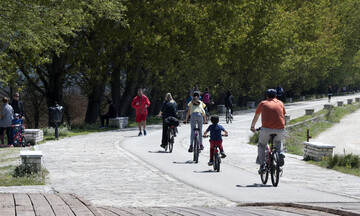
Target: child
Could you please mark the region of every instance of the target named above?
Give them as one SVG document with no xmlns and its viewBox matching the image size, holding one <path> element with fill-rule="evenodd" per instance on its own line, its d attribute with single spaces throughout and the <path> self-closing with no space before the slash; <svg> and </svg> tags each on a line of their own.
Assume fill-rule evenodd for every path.
<svg viewBox="0 0 360 216">
<path fill-rule="evenodd" d="M 12 125 L 22 125 L 23 123 L 22 117 L 21 119 L 20 116 L 17 112 L 16 114 L 15 112 L 14 117 L 12 121 Z"/>
<path fill-rule="evenodd" d="M 218 125 L 219 119 L 219 117 L 215 115 L 211 117 L 212 126 L 211 124 L 204 133 L 203 136 L 206 136 L 209 131 L 210 131 L 210 160 L 208 163 L 209 167 L 213 165 L 214 145 L 218 145 L 220 149 L 220 153 L 222 158 L 224 158 L 227 156 L 226 155 L 223 150 L 222 143 L 222 136 L 221 131 L 224 131 L 226 137 L 228 134 L 228 133 L 219 123 Z"/>
</svg>

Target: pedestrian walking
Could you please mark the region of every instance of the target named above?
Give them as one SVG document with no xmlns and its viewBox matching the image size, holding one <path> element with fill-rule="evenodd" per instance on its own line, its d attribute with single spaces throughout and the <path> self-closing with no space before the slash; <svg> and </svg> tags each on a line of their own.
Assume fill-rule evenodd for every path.
<svg viewBox="0 0 360 216">
<path fill-rule="evenodd" d="M 109 125 L 109 118 L 116 118 L 118 115 L 118 111 L 117 107 L 113 102 L 112 104 L 112 100 L 108 100 L 109 107 L 108 108 L 108 112 L 105 114 L 100 116 L 101 122 L 101 126 L 99 127 L 104 128 L 104 121 L 106 121 L 106 127 L 110 126 Z"/>
<path fill-rule="evenodd" d="M 332 101 L 331 100 L 332 94 L 333 93 L 331 85 L 329 85 L 328 90 L 328 102 Z"/>
<path fill-rule="evenodd" d="M 150 105 L 150 101 L 149 100 L 143 92 L 144 91 L 140 88 L 139 87 L 137 94 L 137 95 L 132 101 L 131 106 L 135 109 L 136 113 L 136 121 L 139 129 L 139 133 L 138 136 L 142 136 L 141 125 L 143 126 L 143 132 L 145 136 L 147 135 L 146 128 L 146 118 L 148 113 L 147 109 Z"/>
<path fill-rule="evenodd" d="M 281 101 L 282 101 L 282 99 L 284 92 L 283 88 L 279 85 L 281 84 L 277 84 L 276 93 L 276 98 Z"/>
<path fill-rule="evenodd" d="M 20 97 L 19 93 L 14 93 L 13 96 L 13 98 L 9 105 L 11 105 L 14 111 L 14 113 L 16 113 L 20 115 L 20 117 L 24 117 L 25 115 L 24 109 L 22 101 L 18 100 L 20 99 Z"/>
<path fill-rule="evenodd" d="M 3 103 L 2 109 L 1 113 L 2 117 L 0 121 L 0 133 L 1 145 L 4 146 L 4 132 L 5 130 L 7 135 L 8 141 L 8 146 L 11 146 L 13 142 L 12 123 L 13 118 L 14 114 L 14 110 L 11 105 L 8 104 L 8 99 L 9 98 L 5 97 L 2 99 Z"/>
</svg>

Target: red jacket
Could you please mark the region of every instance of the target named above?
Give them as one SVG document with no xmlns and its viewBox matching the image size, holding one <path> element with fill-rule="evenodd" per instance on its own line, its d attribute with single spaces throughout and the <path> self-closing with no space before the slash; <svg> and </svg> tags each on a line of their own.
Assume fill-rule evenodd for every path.
<svg viewBox="0 0 360 216">
<path fill-rule="evenodd" d="M 143 93 L 141 97 L 137 96 L 132 100 L 131 106 L 136 110 L 136 114 L 138 115 L 143 114 L 147 115 L 148 114 L 147 107 L 149 107 L 150 106 L 150 102 L 148 98 L 147 98 Z M 146 104 L 147 106 L 146 108 L 145 106 Z"/>
</svg>

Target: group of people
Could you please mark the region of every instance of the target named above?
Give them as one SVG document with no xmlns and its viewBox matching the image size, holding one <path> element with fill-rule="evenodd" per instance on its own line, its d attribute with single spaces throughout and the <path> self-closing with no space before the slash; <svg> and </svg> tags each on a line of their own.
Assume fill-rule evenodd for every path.
<svg viewBox="0 0 360 216">
<path fill-rule="evenodd" d="M 13 140 L 14 134 L 13 129 L 13 125 L 23 124 L 23 118 L 25 114 L 24 112 L 24 108 L 22 103 L 19 99 L 19 94 L 15 93 L 11 102 L 9 104 L 9 100 L 7 97 L 3 97 L 2 100 L 3 103 L 1 112 L 0 127 L 0 136 L 1 146 L 4 146 L 4 132 L 6 132 L 7 138 L 7 146 L 12 146 L 13 144 Z"/>
<path fill-rule="evenodd" d="M 255 126 L 261 114 L 261 129 L 259 134 L 258 147 L 258 155 L 255 163 L 260 164 L 259 174 L 265 173 L 265 148 L 270 138 L 269 134 L 276 134 L 273 141 L 277 149 L 280 153 L 280 165 L 283 166 L 285 156 L 283 153 L 282 141 L 285 135 L 285 115 L 286 113 L 283 102 L 280 100 L 284 91 L 278 84 L 277 89 L 268 89 L 266 92 L 266 99 L 257 106 L 250 130 L 256 132 Z M 222 144 L 222 131 L 226 136 L 228 133 L 223 126 L 219 124 L 219 117 L 215 115 L 211 116 L 210 120 L 212 124 L 202 134 L 202 125 L 207 123 L 206 112 L 205 108 L 210 106 L 212 102 L 211 96 L 208 87 L 202 95 L 198 89 L 195 89 L 189 93 L 187 100 L 187 111 L 184 123 L 187 124 L 190 118 L 190 144 L 188 152 L 192 152 L 194 143 L 194 129 L 197 125 L 199 129 L 199 133 L 204 135 L 199 137 L 200 149 L 204 149 L 202 137 L 210 133 L 210 159 L 207 165 L 212 165 L 212 159 L 214 152 L 214 145 L 220 146 L 220 153 L 223 158 L 226 157 Z M 177 119 L 178 106 L 171 93 L 167 93 L 163 102 L 158 117 L 163 118 L 163 125 L 161 147 L 165 148 L 168 143 L 167 131 L 169 122 L 168 118 Z M 132 101 L 131 106 L 136 110 L 136 121 L 138 126 L 139 132 L 138 136 L 147 135 L 146 130 L 146 118 L 148 113 L 147 109 L 150 105 L 150 101 L 143 92 L 142 89 L 138 89 L 137 95 Z M 231 110 L 231 114 L 233 114 L 233 108 L 236 104 L 234 98 L 231 93 L 231 91 L 227 91 L 225 98 L 225 104 L 226 108 Z M 117 113 L 114 107 L 109 106 L 109 112 Z"/>
</svg>

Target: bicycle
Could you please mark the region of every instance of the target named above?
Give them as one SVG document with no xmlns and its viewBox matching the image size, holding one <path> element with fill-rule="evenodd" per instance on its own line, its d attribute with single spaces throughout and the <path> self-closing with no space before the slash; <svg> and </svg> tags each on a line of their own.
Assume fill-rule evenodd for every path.
<svg viewBox="0 0 360 216">
<path fill-rule="evenodd" d="M 228 122 L 232 123 L 233 117 L 231 115 L 231 109 L 228 109 L 227 107 L 226 112 L 226 123 L 230 123 Z"/>
<path fill-rule="evenodd" d="M 168 139 L 168 143 L 165 147 L 165 151 L 167 151 L 169 148 L 169 152 L 172 153 L 173 149 L 174 140 L 176 135 L 176 126 L 168 126 L 167 135 Z"/>
<path fill-rule="evenodd" d="M 220 146 L 218 145 L 214 145 L 213 148 L 214 146 L 213 162 L 213 167 L 215 171 L 219 172 L 220 171 L 221 157 L 222 159 L 220 152 Z M 205 138 L 209 137 L 208 135 L 206 136 L 202 136 Z M 228 136 L 223 134 L 222 134 L 222 136 Z"/>
<path fill-rule="evenodd" d="M 274 147 L 273 141 L 276 134 L 270 134 L 270 136 L 269 145 L 266 146 L 265 153 L 265 165 L 266 171 L 260 175 L 262 183 L 265 184 L 267 183 L 269 174 L 270 172 L 272 185 L 275 187 L 278 185 L 279 182 L 280 172 L 282 176 L 282 170 L 279 163 L 280 157 L 278 150 Z M 256 129 L 256 131 L 262 130 L 261 129 L 261 128 Z"/>
<path fill-rule="evenodd" d="M 25 138 L 24 133 L 25 125 L 13 125 L 14 135 L 13 146 L 16 147 L 25 147 L 27 142 L 26 141 L 26 136 Z"/>
<path fill-rule="evenodd" d="M 194 134 L 193 149 L 193 161 L 196 163 L 198 163 L 199 155 L 201 151 L 200 148 L 200 142 L 199 138 L 200 130 L 198 126 L 199 122 L 196 122 L 196 124 L 194 130 L 195 136 Z M 185 124 L 188 123 L 184 121 L 183 123 Z"/>
</svg>

